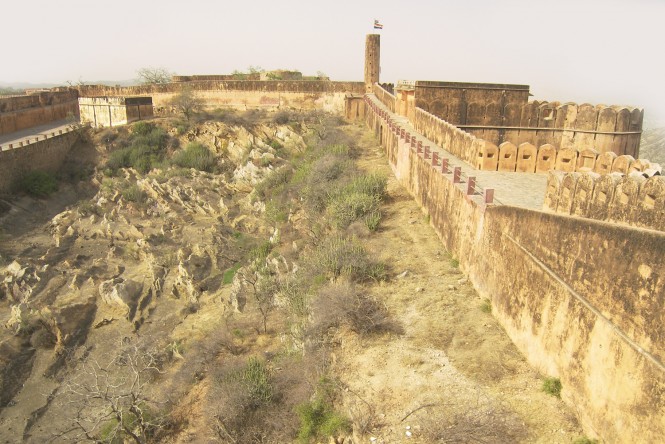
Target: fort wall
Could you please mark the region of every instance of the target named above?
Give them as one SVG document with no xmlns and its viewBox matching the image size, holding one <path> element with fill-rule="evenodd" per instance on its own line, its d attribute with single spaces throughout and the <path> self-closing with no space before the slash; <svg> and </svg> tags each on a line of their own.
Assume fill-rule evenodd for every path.
<svg viewBox="0 0 665 444">
<path fill-rule="evenodd" d="M 437 142 L 437 144 L 478 169 L 492 171 L 546 173 L 552 169 L 567 172 L 585 172 L 592 171 L 601 174 L 612 172 L 628 173 L 634 171 L 660 173 L 662 167 L 645 159 L 635 159 L 629 155 L 617 155 L 612 151 L 601 152 L 593 148 L 583 148 L 576 146 L 563 147 L 545 143 L 536 146 L 530 142 L 515 143 L 507 141 L 498 146 L 494 142 L 481 138 L 487 134 L 481 131 L 469 131 L 454 125 L 420 108 L 415 108 L 412 122 L 415 128 L 426 137 Z M 376 84 L 374 89 L 381 94 L 376 97 L 385 105 L 390 102 L 390 95 Z M 462 143 L 457 143 L 455 137 L 464 139 Z M 570 130 L 570 135 L 574 138 L 575 132 Z M 468 141 L 479 140 L 475 145 Z"/>
<path fill-rule="evenodd" d="M 147 85 L 127 87 L 110 87 L 99 85 L 91 85 L 79 87 L 80 97 L 110 97 L 147 96 L 152 97 L 156 115 L 173 113 L 170 101 L 185 89 L 189 89 L 204 102 L 207 108 L 226 107 L 240 109 L 274 109 L 289 108 L 302 110 L 319 109 L 343 114 L 345 110 L 345 95 L 350 94 L 364 94 L 364 86 L 363 82 L 299 81 L 197 81 L 174 83 L 159 85 Z"/>
<path fill-rule="evenodd" d="M 22 146 L 11 149 L 3 145 L 0 150 L 0 192 L 4 193 L 12 191 L 13 184 L 28 172 L 38 170 L 52 173 L 56 173 L 61 166 L 67 154 L 78 139 L 79 135 L 77 131 L 71 131 L 61 134 L 56 134 L 36 140 Z"/>
<path fill-rule="evenodd" d="M 613 173 L 602 175 L 595 173 L 573 173 L 549 172 L 544 209 L 553 212 L 658 230 L 665 232 L 665 177 L 661 176 L 646 177 L 637 171 L 629 174 Z"/>
<path fill-rule="evenodd" d="M 541 101 L 528 101 L 529 87 L 525 85 L 511 85 L 416 81 L 412 84 L 415 92 L 415 106 L 424 110 L 480 138 L 497 145 L 507 142 L 517 145 L 527 142 L 537 146 L 548 144 L 564 149 L 569 148 L 577 150 L 594 149 L 600 153 L 612 151 L 619 155 L 638 156 L 643 119 L 643 110 L 634 107 L 582 104 Z"/>
<path fill-rule="evenodd" d="M 66 90 L 55 92 L 42 92 L 38 94 L 0 98 L 0 135 L 7 134 L 51 122 L 64 119 L 69 115 L 78 116 L 77 91 L 64 89 Z"/>
<path fill-rule="evenodd" d="M 575 407 L 588 435 L 600 437 L 608 442 L 633 442 L 636 437 L 645 442 L 659 441 L 665 432 L 665 283 L 665 264 L 661 259 L 665 246 L 665 233 L 558 214 L 528 210 L 514 207 L 485 205 L 480 196 L 468 196 L 465 183 L 454 183 L 450 174 L 443 174 L 425 155 L 388 128 L 390 123 L 368 106 L 365 119 L 384 147 L 395 175 L 430 217 L 430 221 L 446 248 L 455 256 L 480 295 L 491 300 L 494 314 L 532 365 L 545 375 L 560 377 L 563 385 L 562 398 Z M 451 129 L 452 145 L 459 144 Z"/>
</svg>

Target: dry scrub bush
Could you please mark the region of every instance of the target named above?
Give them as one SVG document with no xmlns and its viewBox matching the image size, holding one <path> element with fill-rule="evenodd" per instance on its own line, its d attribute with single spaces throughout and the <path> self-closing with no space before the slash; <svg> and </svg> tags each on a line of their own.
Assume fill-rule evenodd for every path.
<svg viewBox="0 0 665 444">
<path fill-rule="evenodd" d="M 344 326 L 361 335 L 367 335 L 375 333 L 392 332 L 400 332 L 401 328 L 392 320 L 385 306 L 375 299 L 360 291 L 353 283 L 346 279 L 341 279 L 319 290 L 317 296 L 311 303 L 311 316 L 310 331 L 312 338 L 324 338 L 330 329 Z"/>
<path fill-rule="evenodd" d="M 254 358 L 243 361 L 236 359 L 225 359 L 213 371 L 211 388 L 208 394 L 209 409 L 212 419 L 214 433 L 224 442 L 249 443 L 277 443 L 292 442 L 298 431 L 298 420 L 295 407 L 306 401 L 311 396 L 311 388 L 308 382 L 316 372 L 316 360 L 314 356 L 309 357 L 281 355 L 275 358 L 278 362 L 270 363 Z"/>
<path fill-rule="evenodd" d="M 470 399 L 466 403 L 450 404 L 445 403 L 433 404 L 430 408 L 418 411 L 423 425 L 423 436 L 430 442 L 452 443 L 469 442 L 477 442 L 502 444 L 508 442 L 522 442 L 528 435 L 528 430 L 521 420 L 515 413 L 500 405 L 485 395 L 477 394 L 476 400 Z"/>
<path fill-rule="evenodd" d="M 343 275 L 354 281 L 379 280 L 386 279 L 386 268 L 385 264 L 373 261 L 369 258 L 365 249 L 358 241 L 339 235 L 334 235 L 325 239 L 311 254 L 307 259 L 307 267 L 334 280 Z"/>
<path fill-rule="evenodd" d="M 163 406 L 156 402 L 148 393 L 148 385 L 162 373 L 162 356 L 135 345 L 128 347 L 106 362 L 100 362 L 92 358 L 88 357 L 79 364 L 75 375 L 65 383 L 62 390 L 64 397 L 62 406 L 64 411 L 71 413 L 69 429 L 56 434 L 58 438 L 68 437 L 72 439 L 111 443 L 128 441 L 138 443 L 156 442 L 168 424 L 168 416 L 162 412 Z"/>
</svg>

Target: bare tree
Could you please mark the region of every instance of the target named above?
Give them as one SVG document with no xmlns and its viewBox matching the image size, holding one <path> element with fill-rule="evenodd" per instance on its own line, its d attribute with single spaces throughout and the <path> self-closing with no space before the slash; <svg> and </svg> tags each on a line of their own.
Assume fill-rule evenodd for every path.
<svg viewBox="0 0 665 444">
<path fill-rule="evenodd" d="M 181 92 L 172 98 L 171 105 L 176 108 L 177 111 L 183 114 L 188 121 L 193 114 L 199 111 L 203 108 L 203 101 L 199 97 L 198 98 L 190 88 L 185 87 Z"/>
<path fill-rule="evenodd" d="M 156 68 L 149 67 L 147 68 L 142 68 L 137 71 L 137 74 L 141 83 L 146 85 L 153 84 L 163 84 L 170 83 L 172 75 L 167 69 L 162 67 Z"/>
<path fill-rule="evenodd" d="M 160 371 L 156 355 L 134 345 L 113 358 L 105 365 L 92 358 L 87 358 L 83 361 L 77 374 L 63 386 L 65 400 L 63 407 L 73 407 L 73 414 L 69 428 L 57 434 L 57 438 L 67 437 L 71 439 L 97 442 L 122 442 L 126 439 L 138 444 L 145 444 L 150 437 L 164 427 L 165 418 L 157 414 L 157 403 L 147 395 L 147 386 Z"/>
</svg>

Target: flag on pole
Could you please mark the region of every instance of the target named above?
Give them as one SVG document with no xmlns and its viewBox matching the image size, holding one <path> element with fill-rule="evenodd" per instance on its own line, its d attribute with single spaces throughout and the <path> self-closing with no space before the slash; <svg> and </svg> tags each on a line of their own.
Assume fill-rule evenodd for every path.
<svg viewBox="0 0 665 444">
<path fill-rule="evenodd" d="M 374 29 L 383 29 L 383 25 L 377 20 L 374 20 Z"/>
</svg>

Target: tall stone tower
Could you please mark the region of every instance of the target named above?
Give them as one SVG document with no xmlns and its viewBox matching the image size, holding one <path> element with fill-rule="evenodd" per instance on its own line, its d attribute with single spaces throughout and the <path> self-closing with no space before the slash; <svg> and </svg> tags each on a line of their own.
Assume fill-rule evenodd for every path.
<svg viewBox="0 0 665 444">
<path fill-rule="evenodd" d="M 372 85 L 379 82 L 380 62 L 380 34 L 368 34 L 366 37 L 365 68 L 364 79 L 367 93 L 372 92 Z"/>
</svg>

